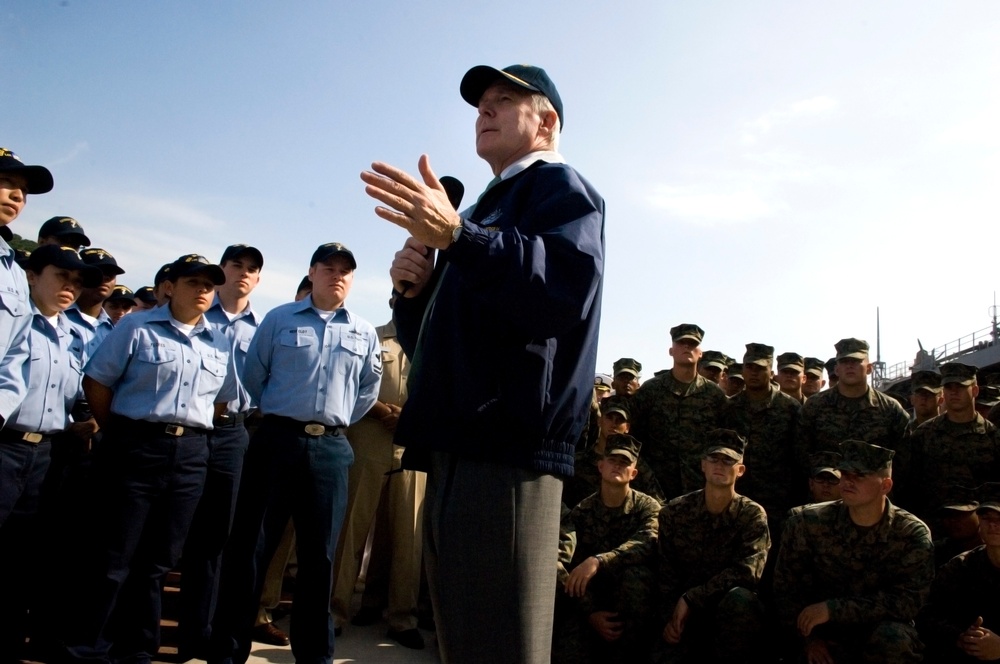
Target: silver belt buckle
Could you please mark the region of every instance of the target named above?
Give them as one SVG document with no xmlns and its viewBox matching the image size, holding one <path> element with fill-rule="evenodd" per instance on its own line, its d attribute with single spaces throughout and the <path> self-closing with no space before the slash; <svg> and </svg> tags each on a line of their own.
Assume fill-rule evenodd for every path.
<svg viewBox="0 0 1000 664">
<path fill-rule="evenodd" d="M 23 434 L 22 439 L 27 442 L 35 444 L 42 442 L 44 436 L 40 433 L 34 432 L 27 432 Z"/>
<path fill-rule="evenodd" d="M 184 434 L 184 427 L 179 425 L 172 424 L 168 424 L 165 428 L 165 433 L 168 435 L 180 437 Z"/>
<path fill-rule="evenodd" d="M 320 436 L 325 434 L 326 430 L 325 425 L 314 423 L 309 424 L 305 425 L 304 429 L 307 434 L 311 436 Z"/>
</svg>

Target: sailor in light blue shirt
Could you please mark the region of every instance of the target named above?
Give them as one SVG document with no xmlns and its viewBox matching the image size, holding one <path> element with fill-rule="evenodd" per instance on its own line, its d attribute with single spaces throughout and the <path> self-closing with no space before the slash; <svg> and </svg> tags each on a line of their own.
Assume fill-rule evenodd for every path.
<svg viewBox="0 0 1000 664">
<path fill-rule="evenodd" d="M 297 661 L 332 662 L 334 627 L 330 610 L 333 558 L 347 503 L 348 470 L 355 456 L 344 434 L 344 427 L 361 419 L 377 400 L 382 370 L 380 345 L 374 326 L 343 308 L 353 280 L 356 263 L 353 253 L 340 243 L 321 245 L 313 254 L 309 275 L 314 287 L 311 296 L 276 308 L 267 314 L 250 345 L 244 370 L 244 383 L 263 414 L 261 427 L 251 440 L 245 460 L 242 483 L 224 568 L 218 609 L 212 633 L 213 661 L 246 662 L 267 565 L 291 515 L 299 537 L 297 543 L 298 569 L 294 615 L 291 630 L 292 647 Z"/>
<path fill-rule="evenodd" d="M 101 282 L 100 272 L 84 265 L 73 248 L 50 245 L 37 248 L 25 262 L 31 294 L 30 358 L 23 366 L 28 391 L 24 401 L 13 411 L 0 435 L 0 585 L 3 589 L 2 624 L 0 631 L 0 651 L 5 661 L 20 661 L 26 636 L 28 608 L 36 611 L 40 576 L 52 572 L 38 564 L 44 548 L 39 539 L 39 515 L 43 483 L 50 467 L 53 435 L 65 429 L 70 421 L 69 412 L 80 388 L 82 343 L 62 313 L 75 299 L 83 286 Z"/>
<path fill-rule="evenodd" d="M 223 269 L 192 253 L 173 262 L 168 283 L 169 304 L 144 314 L 124 317 L 87 363 L 83 385 L 91 409 L 105 434 L 95 453 L 95 472 L 104 473 L 106 502 L 96 510 L 105 525 L 91 574 L 80 578 L 81 588 L 66 594 L 79 604 L 69 610 L 88 619 L 70 621 L 63 636 L 64 659 L 71 662 L 108 661 L 113 646 L 120 661 L 149 661 L 157 654 L 163 576 L 177 564 L 204 488 L 213 420 L 224 412 L 225 404 L 237 397 L 237 384 L 228 339 L 203 316 L 212 304 L 215 287 L 225 282 Z M 107 629 L 112 620 L 118 628 L 113 633 Z"/>
<path fill-rule="evenodd" d="M 86 377 L 112 389 L 111 413 L 135 420 L 180 424 L 205 429 L 212 429 L 216 403 L 236 399 L 237 385 L 235 373 L 230 371 L 231 355 L 228 341 L 223 333 L 207 322 L 203 315 L 187 335 L 176 326 L 169 307 L 160 307 L 148 312 L 145 316 L 125 317 L 97 349 L 86 365 Z"/>
<path fill-rule="evenodd" d="M 77 301 L 66 313 L 70 320 L 79 330 L 85 342 L 84 362 L 87 362 L 114 327 L 113 322 L 101 304 L 110 297 L 116 285 L 117 277 L 125 272 L 110 253 L 101 248 L 89 247 L 80 252 L 81 259 L 87 264 L 97 268 L 103 273 L 103 279 L 97 286 L 84 289 Z"/>
<path fill-rule="evenodd" d="M 311 295 L 302 301 L 285 304 L 268 313 L 250 345 L 244 371 L 244 379 L 248 389 L 263 413 L 280 415 L 304 422 L 317 422 L 330 426 L 347 426 L 359 420 L 377 401 L 381 372 L 381 358 L 378 337 L 371 324 L 341 307 L 332 312 L 322 312 L 316 308 Z"/>
<path fill-rule="evenodd" d="M 26 205 L 28 194 L 44 194 L 53 188 L 53 177 L 45 167 L 25 164 L 8 148 L 0 148 L 0 428 L 25 396 L 26 388 L 22 372 L 23 365 L 28 357 L 28 332 L 31 322 L 28 285 L 23 270 L 16 264 L 14 251 L 7 243 L 14 235 L 7 226 L 15 220 Z"/>
</svg>

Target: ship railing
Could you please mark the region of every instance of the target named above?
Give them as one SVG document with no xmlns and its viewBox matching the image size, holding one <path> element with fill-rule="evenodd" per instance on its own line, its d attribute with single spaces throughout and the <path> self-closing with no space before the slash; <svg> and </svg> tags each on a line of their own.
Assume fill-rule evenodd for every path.
<svg viewBox="0 0 1000 664">
<path fill-rule="evenodd" d="M 933 349 L 932 353 L 935 360 L 935 365 L 959 359 L 963 355 L 990 347 L 1000 341 L 1000 332 L 994 325 L 971 333 Z M 910 361 L 902 361 L 889 366 L 885 369 L 884 380 L 889 381 L 909 376 L 914 363 Z"/>
</svg>

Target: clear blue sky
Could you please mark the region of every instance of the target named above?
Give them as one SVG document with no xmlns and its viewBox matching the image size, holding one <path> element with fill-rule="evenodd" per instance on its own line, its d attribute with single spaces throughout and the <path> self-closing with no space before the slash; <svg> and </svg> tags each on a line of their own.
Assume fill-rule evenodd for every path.
<svg viewBox="0 0 1000 664">
<path fill-rule="evenodd" d="M 987 326 L 997 280 L 992 260 L 1000 239 L 1000 2 L 924 0 L 818 3 L 783 1 L 737 2 L 559 2 L 348 2 L 5 0 L 0 6 L 0 61 L 6 86 L 0 106 L 0 144 L 54 171 L 54 192 L 33 198 L 11 229 L 32 240 L 44 219 L 63 213 L 79 220 L 95 244 L 111 251 L 127 271 L 119 281 L 133 288 L 150 283 L 158 265 L 193 251 L 217 260 L 227 243 L 248 242 L 263 250 L 266 264 L 254 304 L 265 310 L 290 299 L 316 245 L 337 239 L 352 247 L 360 263 L 349 305 L 376 325 L 388 319 L 388 264 L 406 235 L 375 216 L 357 174 L 376 159 L 414 170 L 425 151 L 437 172 L 461 178 L 472 201 L 492 175 L 473 147 L 474 110 L 459 98 L 458 83 L 469 66 L 526 62 L 545 67 L 559 87 L 566 108 L 561 150 L 607 200 L 607 269 L 599 369 L 626 355 L 642 361 L 645 375 L 669 366 L 667 329 L 679 322 L 698 322 L 707 332 L 704 346 L 741 357 L 747 341 L 826 358 L 839 338 L 855 335 L 875 343 L 875 310 L 882 307 L 882 358 L 889 363 L 913 358 L 918 336 L 928 348 Z"/>
</svg>

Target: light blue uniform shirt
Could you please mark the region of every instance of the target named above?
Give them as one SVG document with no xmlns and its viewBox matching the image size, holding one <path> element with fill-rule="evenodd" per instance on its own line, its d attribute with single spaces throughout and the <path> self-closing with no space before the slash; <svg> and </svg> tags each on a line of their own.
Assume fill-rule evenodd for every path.
<svg viewBox="0 0 1000 664">
<path fill-rule="evenodd" d="M 341 307 L 325 322 L 314 308 L 311 295 L 301 301 L 278 306 L 266 315 L 250 345 L 244 371 L 244 384 L 264 415 L 279 415 L 305 422 L 317 422 L 330 426 L 346 426 L 361 419 L 377 400 L 382 370 L 380 344 L 373 325 Z"/>
<path fill-rule="evenodd" d="M 82 376 L 82 356 L 84 344 L 78 332 L 69 322 L 64 313 L 59 313 L 55 328 L 31 303 L 32 319 L 29 336 L 30 359 L 25 365 L 25 372 L 28 389 L 27 396 L 11 416 L 6 427 L 20 431 L 52 434 L 65 430 L 71 422 L 70 414 L 81 388 Z"/>
<path fill-rule="evenodd" d="M 65 311 L 66 316 L 71 324 L 77 329 L 85 344 L 83 360 L 85 364 L 115 326 L 102 306 L 96 323 L 92 323 L 84 317 L 75 303 Z"/>
<path fill-rule="evenodd" d="M 25 273 L 14 261 L 14 250 L 0 237 L 0 416 L 7 420 L 25 397 L 27 389 L 23 373 L 23 366 L 28 358 L 28 339 L 32 316 L 29 295 L 29 290 Z"/>
<path fill-rule="evenodd" d="M 261 321 L 259 314 L 249 306 L 231 320 L 223 309 L 221 302 L 217 295 L 211 308 L 205 313 L 205 317 L 210 323 L 224 334 L 230 343 L 238 381 L 239 396 L 227 405 L 226 414 L 231 415 L 248 412 L 252 405 L 250 395 L 244 387 L 242 380 L 247 353 L 252 339 Z"/>
<path fill-rule="evenodd" d="M 169 306 L 150 310 L 147 315 L 124 317 L 100 345 L 85 367 L 85 374 L 114 391 L 111 407 L 113 413 L 132 419 L 168 423 L 212 429 L 215 402 L 229 402 L 238 396 L 237 382 L 229 345 L 224 335 L 201 318 L 189 338 L 172 324 Z"/>
</svg>

